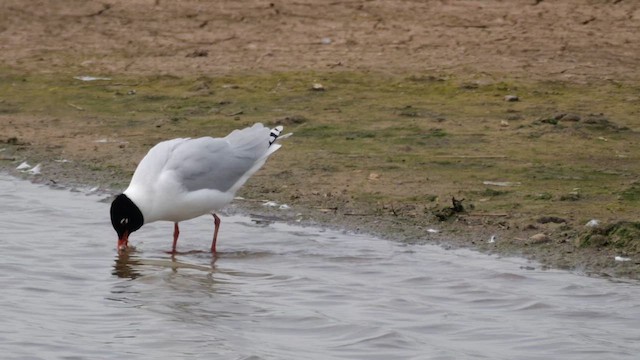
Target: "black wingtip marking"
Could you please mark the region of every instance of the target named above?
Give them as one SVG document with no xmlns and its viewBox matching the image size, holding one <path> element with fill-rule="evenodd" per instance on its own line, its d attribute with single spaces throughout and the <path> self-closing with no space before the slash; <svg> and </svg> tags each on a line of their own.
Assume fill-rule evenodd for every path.
<svg viewBox="0 0 640 360">
<path fill-rule="evenodd" d="M 271 129 L 270 136 L 269 145 L 271 146 L 277 139 L 280 135 L 283 129 L 283 127 L 281 126 L 276 126 L 275 128 Z"/>
</svg>

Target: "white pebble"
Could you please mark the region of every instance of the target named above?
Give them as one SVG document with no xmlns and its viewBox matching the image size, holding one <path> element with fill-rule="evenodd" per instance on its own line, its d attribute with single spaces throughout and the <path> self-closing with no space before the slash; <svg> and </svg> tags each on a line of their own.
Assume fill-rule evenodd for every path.
<svg viewBox="0 0 640 360">
<path fill-rule="evenodd" d="M 585 226 L 590 227 L 596 227 L 600 225 L 600 221 L 596 219 L 593 219 L 589 221 L 585 224 Z"/>
</svg>

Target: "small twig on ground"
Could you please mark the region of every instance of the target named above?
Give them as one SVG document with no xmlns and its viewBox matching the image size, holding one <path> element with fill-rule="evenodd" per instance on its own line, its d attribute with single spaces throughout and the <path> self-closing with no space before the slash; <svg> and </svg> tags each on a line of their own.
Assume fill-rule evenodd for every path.
<svg viewBox="0 0 640 360">
<path fill-rule="evenodd" d="M 459 158 L 463 159 L 467 158 L 471 159 L 492 158 L 507 158 L 507 156 L 503 155 L 440 155 L 434 157 L 441 158 Z"/>
<path fill-rule="evenodd" d="M 509 215 L 505 213 L 475 213 L 473 214 L 465 214 L 468 216 L 475 216 L 482 217 L 480 216 L 495 217 L 506 217 Z"/>
<path fill-rule="evenodd" d="M 66 103 L 70 106 L 80 111 L 84 111 L 84 108 L 81 107 L 71 103 Z"/>
<path fill-rule="evenodd" d="M 94 13 L 86 15 L 88 16 L 86 17 L 92 17 L 102 15 L 103 13 L 111 8 L 111 5 L 109 4 L 103 4 L 103 8 L 100 10 Z"/>
</svg>

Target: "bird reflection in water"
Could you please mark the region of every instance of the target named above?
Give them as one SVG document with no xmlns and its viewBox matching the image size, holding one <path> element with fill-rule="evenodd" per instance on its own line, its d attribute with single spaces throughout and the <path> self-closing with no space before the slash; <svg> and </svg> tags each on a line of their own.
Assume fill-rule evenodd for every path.
<svg viewBox="0 0 640 360">
<path fill-rule="evenodd" d="M 201 265 L 197 265 L 181 262 L 176 259 L 176 255 L 189 255 L 203 253 L 210 255 L 210 252 L 200 251 L 192 251 L 181 253 L 171 253 L 169 259 L 143 259 L 135 255 L 135 249 L 130 248 L 125 251 L 120 251 L 116 257 L 113 268 L 112 275 L 132 280 L 142 276 L 141 266 L 153 266 L 163 268 L 171 268 L 175 273 L 180 268 L 194 269 L 206 272 L 213 272 L 217 256 L 212 257 L 210 267 Z"/>
<path fill-rule="evenodd" d="M 114 263 L 112 274 L 121 278 L 134 279 L 142 275 L 138 269 L 141 264 L 140 259 L 132 254 L 134 252 L 131 248 L 130 251 L 125 251 L 119 252 L 115 259 L 115 265 Z"/>
</svg>

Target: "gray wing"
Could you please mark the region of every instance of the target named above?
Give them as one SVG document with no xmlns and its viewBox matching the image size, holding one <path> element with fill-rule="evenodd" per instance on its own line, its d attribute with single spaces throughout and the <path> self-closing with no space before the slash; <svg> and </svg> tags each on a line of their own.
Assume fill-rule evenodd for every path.
<svg viewBox="0 0 640 360">
<path fill-rule="evenodd" d="M 159 143 L 149 150 L 149 151 L 140 162 L 135 171 L 131 181 L 131 185 L 139 185 L 146 186 L 154 183 L 159 175 L 163 170 L 170 159 L 175 149 L 184 143 L 190 140 L 189 138 L 178 138 L 176 139 L 164 141 Z"/>
<path fill-rule="evenodd" d="M 185 188 L 189 191 L 194 191 L 204 189 L 212 189 L 224 192 L 230 189 L 245 173 L 251 169 L 261 154 L 254 151 L 244 151 L 225 139 L 205 137 L 197 139 L 192 139 L 181 144 L 175 149 L 165 168 L 174 171 Z"/>
</svg>

